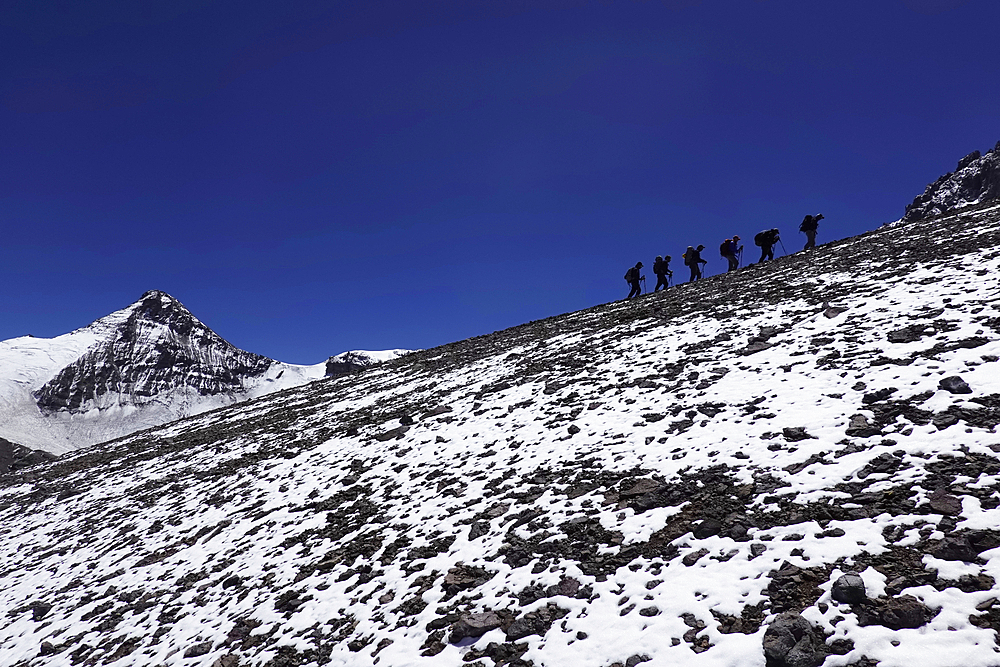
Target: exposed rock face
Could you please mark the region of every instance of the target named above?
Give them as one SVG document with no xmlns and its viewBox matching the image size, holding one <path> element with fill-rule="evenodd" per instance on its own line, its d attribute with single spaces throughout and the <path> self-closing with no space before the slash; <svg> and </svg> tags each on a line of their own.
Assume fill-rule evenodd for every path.
<svg viewBox="0 0 1000 667">
<path fill-rule="evenodd" d="M 1000 141 L 992 150 L 983 155 L 976 151 L 966 156 L 959 161 L 955 172 L 947 173 L 931 184 L 906 207 L 903 221 L 914 221 L 948 212 L 971 204 L 982 203 L 1000 198 Z"/>
<path fill-rule="evenodd" d="M 110 399 L 117 403 L 140 405 L 152 401 L 157 395 L 179 387 L 191 387 L 203 396 L 242 391 L 246 379 L 263 374 L 274 363 L 271 359 L 236 348 L 199 321 L 179 302 L 163 292 L 153 290 L 146 293 L 114 335 L 109 336 L 59 373 L 34 393 L 39 409 L 46 414 L 62 411 L 77 413 L 103 406 Z"/>
<path fill-rule="evenodd" d="M 54 460 L 59 457 L 40 450 L 33 450 L 4 439 L 0 437 L 0 474 L 23 469 L 38 464 Z"/>
</svg>

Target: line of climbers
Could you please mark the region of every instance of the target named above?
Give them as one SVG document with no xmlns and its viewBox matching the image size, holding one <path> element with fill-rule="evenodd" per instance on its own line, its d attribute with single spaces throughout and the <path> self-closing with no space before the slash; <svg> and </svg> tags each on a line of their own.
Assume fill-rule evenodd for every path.
<svg viewBox="0 0 1000 667">
<path fill-rule="evenodd" d="M 762 251 L 759 263 L 774 259 L 774 246 L 781 243 L 779 229 L 773 228 L 762 231 L 755 235 L 754 242 Z M 739 245 L 740 237 L 735 234 L 731 239 L 727 239 L 720 245 L 720 254 L 728 263 L 727 273 L 736 270 L 741 266 L 743 247 Z M 696 247 L 689 246 L 683 255 L 684 263 L 690 270 L 689 283 L 703 278 L 702 267 L 708 262 L 700 256 L 705 248 L 704 244 Z M 656 256 L 652 269 L 657 278 L 657 282 L 653 292 L 658 291 L 662 287 L 667 289 L 672 281 L 673 273 L 669 267 L 671 256 Z M 820 215 L 806 215 L 799 227 L 799 231 L 808 237 L 803 250 L 814 248 L 819 221 L 825 217 Z M 641 294 L 645 276 L 640 275 L 643 265 L 641 261 L 626 271 L 625 278 L 631 289 L 626 299 L 630 299 Z"/>
</svg>

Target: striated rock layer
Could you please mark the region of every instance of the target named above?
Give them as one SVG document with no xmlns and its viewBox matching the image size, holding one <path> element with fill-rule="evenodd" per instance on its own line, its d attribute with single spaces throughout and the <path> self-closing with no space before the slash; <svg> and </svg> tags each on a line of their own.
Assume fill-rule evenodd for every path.
<svg viewBox="0 0 1000 667">
<path fill-rule="evenodd" d="M 199 321 L 177 300 L 160 291 L 149 291 L 131 308 L 114 330 L 33 393 L 41 412 L 48 414 L 61 410 L 77 413 L 124 402 L 136 406 L 143 405 L 172 390 L 182 387 L 190 388 L 205 397 L 246 391 L 249 381 L 262 376 L 275 362 L 268 358 L 236 348 Z"/>
</svg>

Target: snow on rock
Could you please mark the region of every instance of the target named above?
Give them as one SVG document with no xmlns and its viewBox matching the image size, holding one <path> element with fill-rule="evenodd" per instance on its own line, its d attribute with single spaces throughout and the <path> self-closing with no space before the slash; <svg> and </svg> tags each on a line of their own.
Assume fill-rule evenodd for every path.
<svg viewBox="0 0 1000 667">
<path fill-rule="evenodd" d="M 980 206 L 957 215 L 914 221 L 627 302 L 614 303 L 411 354 L 356 374 L 325 379 L 70 454 L 0 480 L 0 664 L 35 666 L 263 665 L 599 667 L 630 666 L 763 667 L 772 664 L 995 667 L 998 663 L 1000 547 L 1000 312 L 996 276 L 1000 268 L 1000 206 Z M 865 593 L 843 603 L 833 598 L 833 585 L 847 572 L 861 577 Z M 951 393 L 939 381 L 960 376 L 972 393 Z"/>
<path fill-rule="evenodd" d="M 947 173 L 931 184 L 907 206 L 902 221 L 907 222 L 952 212 L 971 205 L 988 202 L 1000 199 L 1000 142 L 983 156 L 977 150 L 961 159 L 954 172 Z"/>
<path fill-rule="evenodd" d="M 161 291 L 150 291 L 130 306 L 98 320 L 82 329 L 51 339 L 23 337 L 0 342 L 0 435 L 26 446 L 58 453 L 89 445 L 320 378 L 324 373 L 324 365 L 302 366 L 281 363 L 234 347 L 198 320 L 177 300 Z"/>
</svg>

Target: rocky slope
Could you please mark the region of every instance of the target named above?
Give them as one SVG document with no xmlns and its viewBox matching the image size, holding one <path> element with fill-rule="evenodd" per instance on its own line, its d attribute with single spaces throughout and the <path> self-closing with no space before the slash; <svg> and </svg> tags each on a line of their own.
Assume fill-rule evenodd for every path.
<svg viewBox="0 0 1000 667">
<path fill-rule="evenodd" d="M 960 160 L 954 172 L 947 173 L 931 184 L 906 207 L 903 221 L 914 221 L 955 211 L 966 206 L 994 201 L 1000 198 L 1000 141 L 994 148 L 982 156 L 979 151 L 975 151 Z"/>
<path fill-rule="evenodd" d="M 312 367 L 287 364 L 236 348 L 207 327 L 174 298 L 160 291 L 150 291 L 130 306 L 71 333 L 51 339 L 24 337 L 0 342 L 0 435 L 19 443 L 57 453 L 86 446 L 205 411 L 318 379 L 350 355 L 352 370 L 358 370 L 406 351 L 344 353 Z"/>
<path fill-rule="evenodd" d="M 996 277 L 1000 265 L 1000 205 L 894 226 L 629 302 L 613 303 L 402 357 L 358 374 L 323 380 L 133 435 L 5 478 L 0 483 L 0 614 L 0 665 L 238 665 L 628 666 L 934 665 L 995 666 L 1000 662 L 1000 458 L 1000 314 Z"/>
</svg>

